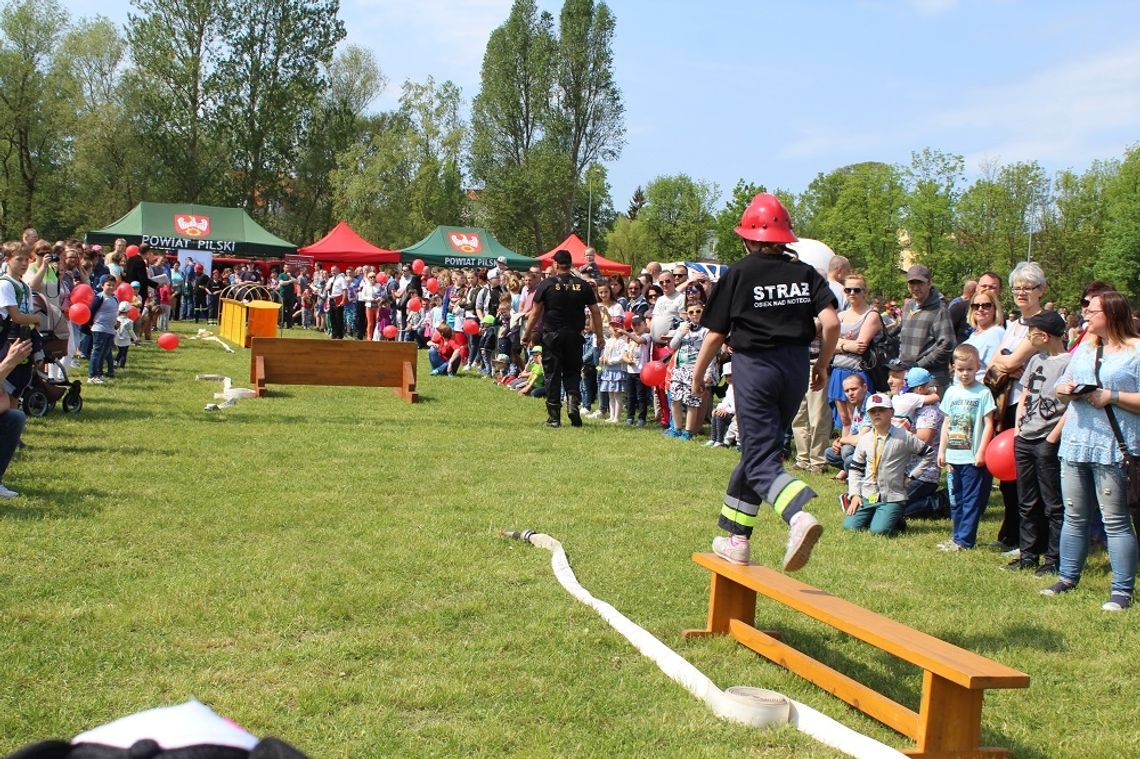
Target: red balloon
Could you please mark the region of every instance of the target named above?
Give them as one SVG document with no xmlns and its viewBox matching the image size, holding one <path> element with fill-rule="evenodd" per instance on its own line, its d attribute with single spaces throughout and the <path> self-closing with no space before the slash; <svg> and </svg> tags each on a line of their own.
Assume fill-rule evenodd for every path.
<svg viewBox="0 0 1140 759">
<path fill-rule="evenodd" d="M 131 306 L 127 313 L 128 317 L 131 321 L 136 321 L 139 317 L 139 310 L 137 307 Z"/>
<path fill-rule="evenodd" d="M 125 252 L 128 258 L 133 257 L 139 255 L 139 247 L 136 245 L 130 245 L 126 247 Z"/>
<path fill-rule="evenodd" d="M 632 321 L 634 315 L 632 311 L 626 311 L 624 315 L 624 328 L 627 330 L 632 330 Z"/>
<path fill-rule="evenodd" d="M 666 375 L 666 368 L 664 363 L 660 361 L 650 361 L 643 366 L 640 375 L 642 381 L 646 386 L 655 387 L 659 387 L 664 384 Z"/>
<path fill-rule="evenodd" d="M 94 291 L 88 284 L 79 284 L 72 289 L 70 296 L 71 303 L 81 303 L 89 306 L 92 302 L 94 298 Z"/>
<path fill-rule="evenodd" d="M 474 335 L 479 334 L 480 330 L 478 322 L 473 319 L 467 319 L 464 323 L 462 329 L 465 334 L 470 335 Z"/>
<path fill-rule="evenodd" d="M 985 452 L 985 464 L 990 473 L 999 480 L 1007 482 L 1016 480 L 1017 473 L 1014 446 L 1016 429 L 1010 428 L 996 435 L 987 446 Z"/>
<path fill-rule="evenodd" d="M 390 340 L 395 339 L 398 334 L 398 330 L 396 326 L 389 324 L 383 328 L 382 333 L 384 337 Z"/>
<path fill-rule="evenodd" d="M 115 291 L 116 298 L 120 301 L 127 302 L 132 302 L 135 296 L 135 292 L 133 288 L 129 283 L 124 282 L 119 284 Z"/>
<path fill-rule="evenodd" d="M 432 277 L 427 279 L 424 284 L 427 291 L 433 294 L 437 293 L 440 286 L 437 278 Z"/>
<path fill-rule="evenodd" d="M 167 351 L 171 351 L 177 348 L 179 344 L 179 336 L 173 333 L 167 332 L 158 337 L 156 342 L 159 347 Z"/>
<path fill-rule="evenodd" d="M 412 269 L 415 275 L 421 275 L 425 267 L 425 263 L 420 259 L 415 259 L 412 264 Z"/>
<path fill-rule="evenodd" d="M 389 279 L 388 273 L 383 272 L 378 273 L 378 280 L 382 285 L 387 283 Z"/>
<path fill-rule="evenodd" d="M 421 299 L 417 297 L 412 297 L 414 298 L 409 299 L 406 305 L 407 310 L 412 312 L 416 312 L 420 311 L 422 307 L 422 303 Z"/>
<path fill-rule="evenodd" d="M 89 321 L 91 314 L 89 306 L 84 303 L 74 303 L 69 307 L 68 314 L 69 320 L 73 323 L 81 325 L 85 324 Z"/>
</svg>

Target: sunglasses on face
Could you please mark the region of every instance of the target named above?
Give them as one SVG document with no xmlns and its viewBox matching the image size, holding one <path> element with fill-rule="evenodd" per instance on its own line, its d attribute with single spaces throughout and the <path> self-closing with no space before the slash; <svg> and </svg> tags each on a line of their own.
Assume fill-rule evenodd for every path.
<svg viewBox="0 0 1140 759">
<path fill-rule="evenodd" d="M 864 292 L 864 288 L 860 288 L 856 287 L 853 288 L 849 287 L 844 287 L 844 294 L 860 294 Z"/>
<path fill-rule="evenodd" d="M 1089 299 L 1082 299 L 1081 302 L 1081 308 L 1083 308 L 1087 309 L 1090 305 L 1091 303 Z"/>
<path fill-rule="evenodd" d="M 971 309 L 976 310 L 984 310 L 988 309 L 992 310 L 995 306 L 991 303 L 976 302 L 971 304 Z"/>
</svg>

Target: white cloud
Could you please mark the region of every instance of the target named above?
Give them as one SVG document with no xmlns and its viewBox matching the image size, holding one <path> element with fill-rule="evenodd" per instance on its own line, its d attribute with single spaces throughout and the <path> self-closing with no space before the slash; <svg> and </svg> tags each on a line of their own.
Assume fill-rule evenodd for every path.
<svg viewBox="0 0 1140 759">
<path fill-rule="evenodd" d="M 1003 161 L 1030 160 L 1067 165 L 1116 154 L 1123 148 L 1122 134 L 1140 135 L 1140 48 L 1130 47 L 1053 66 L 1018 79 L 965 92 L 961 103 L 936 114 L 926 126 L 948 129 L 966 136 L 972 131 L 989 135 L 989 143 L 974 151 L 978 155 L 1000 156 Z"/>
</svg>

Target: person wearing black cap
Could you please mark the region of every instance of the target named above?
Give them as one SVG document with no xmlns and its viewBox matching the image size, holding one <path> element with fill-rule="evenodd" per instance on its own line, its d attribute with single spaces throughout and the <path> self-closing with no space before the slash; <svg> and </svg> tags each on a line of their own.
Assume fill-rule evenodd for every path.
<svg viewBox="0 0 1140 759">
<path fill-rule="evenodd" d="M 918 366 L 928 370 L 933 375 L 936 392 L 943 395 L 950 382 L 949 365 L 956 342 L 953 324 L 938 290 L 932 286 L 930 269 L 923 265 L 914 265 L 907 270 L 907 285 L 912 297 L 904 304 L 900 340 L 900 359 L 910 366 Z"/>
<path fill-rule="evenodd" d="M 567 417 L 574 427 L 582 426 L 580 411 L 580 378 L 582 363 L 583 330 L 585 326 L 585 315 L 588 309 L 599 346 L 604 344 L 602 320 L 593 289 L 582 280 L 570 273 L 572 261 L 571 254 L 565 250 L 558 250 L 553 257 L 555 272 L 553 276 L 542 281 L 537 287 L 523 338 L 523 343 L 534 344 L 533 335 L 541 326 L 543 352 L 542 363 L 547 385 L 546 405 L 548 416 L 546 426 L 561 427 L 561 397 L 564 389 L 567 399 Z"/>
<path fill-rule="evenodd" d="M 1064 319 L 1054 311 L 1043 310 L 1025 320 L 1028 341 L 1040 352 L 1029 359 L 1022 377 L 1024 391 L 1017 404 L 1015 450 L 1019 515 L 1019 555 L 1006 566 L 1012 570 L 1033 569 L 1038 577 L 1057 573 L 1059 564 L 1059 546 L 1064 510 L 1061 489 L 1059 445 L 1067 403 L 1057 395 L 1056 388 L 1072 356 L 1064 350 L 1063 337 L 1067 331 Z"/>
</svg>

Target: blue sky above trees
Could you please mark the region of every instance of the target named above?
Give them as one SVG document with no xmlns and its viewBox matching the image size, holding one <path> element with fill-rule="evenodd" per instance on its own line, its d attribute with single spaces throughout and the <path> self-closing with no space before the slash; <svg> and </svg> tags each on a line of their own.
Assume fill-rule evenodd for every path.
<svg viewBox="0 0 1140 759">
<path fill-rule="evenodd" d="M 1095 158 L 1121 158 L 1127 146 L 1140 142 L 1140 4 L 1109 2 L 918 0 L 790 3 L 611 0 L 616 17 L 615 73 L 626 103 L 627 144 L 620 160 L 608 166 L 615 207 L 623 210 L 635 187 L 659 175 L 682 173 L 717 183 L 724 198 L 739 178 L 801 193 L 816 174 L 861 161 L 908 162 L 911 152 L 928 146 L 965 156 L 968 177 L 976 176 L 985 162 L 1039 161 L 1046 170 L 1084 169 Z M 373 108 L 394 109 L 403 80 L 450 79 L 462 88 L 467 107 L 478 90 L 480 65 L 489 33 L 507 19 L 511 0 L 341 0 L 349 42 L 370 46 L 390 84 Z M 131 5 L 125 0 L 66 0 L 73 17 L 103 15 L 124 24 Z M 557 16 L 560 1 L 540 0 L 539 5 Z"/>
</svg>

